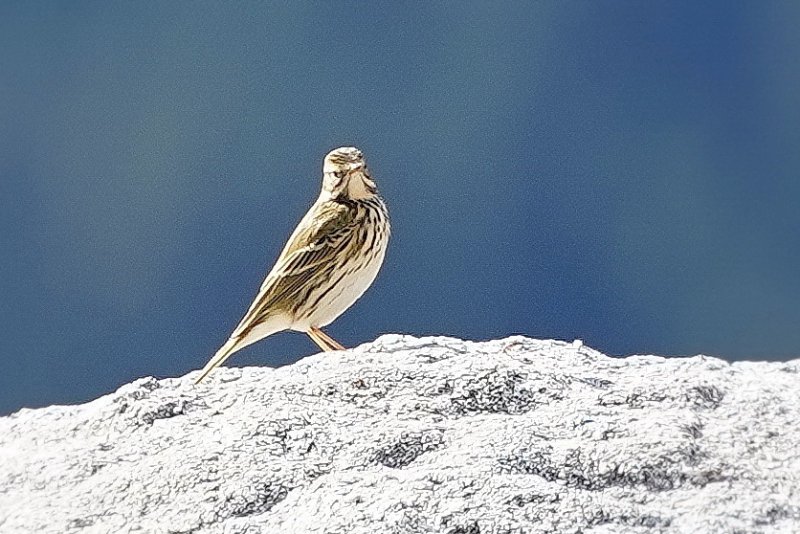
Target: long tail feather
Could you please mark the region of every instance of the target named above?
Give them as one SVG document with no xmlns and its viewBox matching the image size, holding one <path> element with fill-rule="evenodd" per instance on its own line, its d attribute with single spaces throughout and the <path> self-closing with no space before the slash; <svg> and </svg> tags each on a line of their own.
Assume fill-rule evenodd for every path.
<svg viewBox="0 0 800 534">
<path fill-rule="evenodd" d="M 199 384 L 204 379 L 216 368 L 226 361 L 234 353 L 246 345 L 241 344 L 241 339 L 232 337 L 220 348 L 204 367 L 199 377 L 195 380 L 195 384 Z"/>
</svg>

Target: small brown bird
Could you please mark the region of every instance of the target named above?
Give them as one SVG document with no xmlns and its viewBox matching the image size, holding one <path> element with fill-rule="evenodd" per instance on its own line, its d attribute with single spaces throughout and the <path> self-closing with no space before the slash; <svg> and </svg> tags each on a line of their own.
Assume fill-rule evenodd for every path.
<svg viewBox="0 0 800 534">
<path fill-rule="evenodd" d="M 342 346 L 320 329 L 331 323 L 357 300 L 373 282 L 383 262 L 390 234 L 388 211 L 367 168 L 362 152 L 355 147 L 341 147 L 330 152 L 324 159 L 321 194 L 294 231 L 249 309 L 229 338 L 205 366 L 195 383 L 199 383 L 215 368 L 237 351 L 274 333 L 289 329 L 306 333 L 323 351 L 344 350 Z"/>
</svg>

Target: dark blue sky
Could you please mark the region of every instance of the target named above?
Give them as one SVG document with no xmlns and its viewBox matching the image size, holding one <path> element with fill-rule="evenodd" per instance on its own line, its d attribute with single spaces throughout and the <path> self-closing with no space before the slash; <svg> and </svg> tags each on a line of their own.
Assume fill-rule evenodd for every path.
<svg viewBox="0 0 800 534">
<path fill-rule="evenodd" d="M 369 341 L 381 333 L 443 334 L 480 340 L 520 333 L 536 337 L 578 338 L 607 353 L 711 354 L 733 359 L 784 359 L 800 356 L 800 7 L 797 2 L 552 2 L 504 3 L 218 3 L 6 2 L 0 8 L 0 314 L 0 414 L 17 408 L 88 400 L 141 376 L 177 376 L 202 366 L 239 320 L 297 221 L 318 194 L 322 156 L 337 145 L 362 147 L 393 215 L 394 236 L 383 272 L 366 296 L 328 330 L 347 346 Z M 286 333 L 257 344 L 232 358 L 228 365 L 273 365 L 291 362 L 316 350 L 304 335 Z"/>
</svg>

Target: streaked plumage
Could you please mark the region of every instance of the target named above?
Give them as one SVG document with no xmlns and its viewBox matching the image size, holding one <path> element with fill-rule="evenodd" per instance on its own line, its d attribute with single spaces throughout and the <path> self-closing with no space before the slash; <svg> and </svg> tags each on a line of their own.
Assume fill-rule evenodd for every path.
<svg viewBox="0 0 800 534">
<path fill-rule="evenodd" d="M 335 350 L 342 347 L 319 329 L 329 324 L 353 304 L 373 282 L 383 261 L 390 233 L 390 228 L 387 209 L 372 180 L 361 152 L 354 147 L 341 147 L 329 153 L 323 163 L 323 182 L 321 194 L 294 231 L 249 309 L 228 340 L 207 364 L 196 381 L 198 383 L 235 352 L 274 333 L 289 329 L 306 333 L 324 350 Z"/>
</svg>

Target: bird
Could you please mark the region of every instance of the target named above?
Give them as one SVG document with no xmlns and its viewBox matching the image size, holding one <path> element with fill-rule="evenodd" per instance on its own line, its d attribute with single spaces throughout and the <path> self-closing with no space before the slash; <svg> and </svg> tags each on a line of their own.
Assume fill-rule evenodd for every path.
<svg viewBox="0 0 800 534">
<path fill-rule="evenodd" d="M 238 325 L 201 371 L 195 382 L 199 383 L 237 351 L 280 331 L 291 330 L 305 333 L 325 352 L 346 349 L 322 330 L 356 302 L 374 281 L 383 263 L 391 232 L 388 210 L 369 171 L 363 153 L 356 147 L 341 147 L 328 152 L 323 161 L 321 193 L 291 235 L 273 267 L 267 275 L 254 300 Z"/>
</svg>

